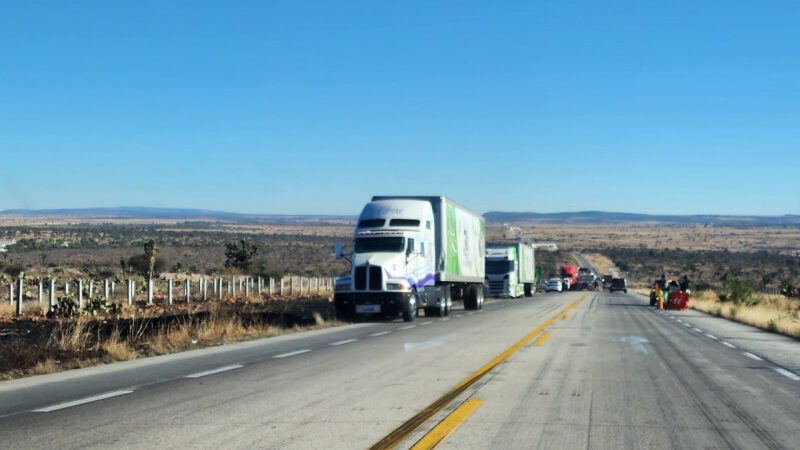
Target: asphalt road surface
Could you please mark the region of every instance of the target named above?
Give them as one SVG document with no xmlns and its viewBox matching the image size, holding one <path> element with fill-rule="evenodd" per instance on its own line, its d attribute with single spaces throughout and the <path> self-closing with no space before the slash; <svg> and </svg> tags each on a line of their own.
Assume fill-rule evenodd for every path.
<svg viewBox="0 0 800 450">
<path fill-rule="evenodd" d="M 0 383 L 0 448 L 320 448 L 367 448 L 374 446 L 461 448 L 687 448 L 800 448 L 800 342 L 693 312 L 660 312 L 646 306 L 644 297 L 619 293 L 541 293 L 532 298 L 491 302 L 481 312 L 454 311 L 450 319 L 422 318 L 415 322 L 366 323 Z"/>
</svg>

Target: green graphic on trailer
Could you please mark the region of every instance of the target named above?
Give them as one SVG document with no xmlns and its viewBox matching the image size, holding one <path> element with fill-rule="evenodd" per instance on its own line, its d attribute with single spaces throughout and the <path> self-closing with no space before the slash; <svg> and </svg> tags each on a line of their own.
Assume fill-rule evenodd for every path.
<svg viewBox="0 0 800 450">
<path fill-rule="evenodd" d="M 446 233 L 447 239 L 445 261 L 445 272 L 449 274 L 460 274 L 460 264 L 458 254 L 458 235 L 456 221 L 456 213 L 453 205 L 447 204 L 446 207 Z"/>
</svg>

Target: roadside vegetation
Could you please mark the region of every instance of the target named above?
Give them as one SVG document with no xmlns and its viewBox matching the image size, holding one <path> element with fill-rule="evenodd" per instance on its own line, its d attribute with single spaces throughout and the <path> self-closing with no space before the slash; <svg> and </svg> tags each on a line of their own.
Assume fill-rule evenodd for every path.
<svg viewBox="0 0 800 450">
<path fill-rule="evenodd" d="M 0 380 L 164 354 L 340 325 L 334 318 L 327 298 L 305 298 L 262 301 L 246 301 L 242 300 L 178 306 L 158 312 L 125 307 L 113 313 L 106 311 L 93 314 L 81 314 L 71 318 L 43 319 L 41 311 L 27 310 L 23 318 L 0 324 Z M 9 305 L 2 305 L 0 309 L 8 309 Z"/>
<path fill-rule="evenodd" d="M 756 327 L 765 330 L 789 336 L 800 339 L 800 300 L 790 299 L 782 295 L 774 295 L 756 294 L 739 301 L 735 301 L 725 298 L 725 294 L 720 294 L 710 291 L 702 291 L 692 297 L 689 304 L 691 308 L 702 312 Z"/>
</svg>

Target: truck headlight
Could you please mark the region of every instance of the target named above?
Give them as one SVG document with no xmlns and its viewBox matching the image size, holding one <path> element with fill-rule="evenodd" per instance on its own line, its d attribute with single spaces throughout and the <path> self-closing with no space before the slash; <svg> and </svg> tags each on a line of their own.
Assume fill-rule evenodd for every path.
<svg viewBox="0 0 800 450">
<path fill-rule="evenodd" d="M 386 285 L 386 289 L 392 291 L 392 290 L 397 291 L 405 291 L 406 289 L 406 285 L 402 283 L 387 283 Z"/>
</svg>

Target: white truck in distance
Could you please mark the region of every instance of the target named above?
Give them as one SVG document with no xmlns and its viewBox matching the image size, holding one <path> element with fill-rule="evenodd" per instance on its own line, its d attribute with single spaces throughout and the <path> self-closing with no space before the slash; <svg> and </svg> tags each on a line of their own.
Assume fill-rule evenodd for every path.
<svg viewBox="0 0 800 450">
<path fill-rule="evenodd" d="M 390 196 L 376 196 L 363 208 L 354 232 L 352 250 L 350 254 L 351 275 L 336 279 L 334 301 L 337 317 L 348 319 L 369 315 L 392 317 L 399 315 L 406 321 L 414 321 L 420 309 L 424 309 L 426 316 L 443 316 L 449 314 L 453 300 L 463 300 L 465 309 L 481 309 L 484 301 L 483 287 L 485 274 L 485 222 L 482 216 L 466 209 L 444 197 Z M 337 247 L 337 258 L 344 258 L 340 243 Z"/>
<path fill-rule="evenodd" d="M 510 244 L 488 244 L 486 252 L 486 280 L 488 287 L 488 295 L 492 297 L 508 297 L 515 298 L 525 296 L 531 296 L 536 282 L 535 255 L 533 246 L 522 242 Z"/>
</svg>

